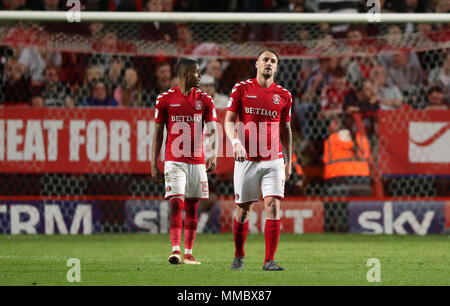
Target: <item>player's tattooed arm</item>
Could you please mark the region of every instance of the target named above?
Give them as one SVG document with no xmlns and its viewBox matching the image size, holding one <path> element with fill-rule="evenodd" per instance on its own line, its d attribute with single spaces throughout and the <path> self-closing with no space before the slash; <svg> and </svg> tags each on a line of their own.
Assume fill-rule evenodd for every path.
<svg viewBox="0 0 450 306">
<path fill-rule="evenodd" d="M 225 120 L 225 132 L 228 139 L 232 144 L 233 146 L 233 150 L 234 156 L 236 161 L 241 161 L 239 162 L 245 161 L 246 156 L 246 152 L 245 149 L 237 136 L 237 134 L 235 128 L 235 122 L 237 117 L 237 113 L 231 111 L 227 111 L 226 113 Z"/>
<path fill-rule="evenodd" d="M 163 175 L 157 166 L 158 157 L 159 157 L 163 140 L 164 134 L 164 124 L 162 123 L 155 123 L 155 129 L 153 137 L 152 149 L 151 164 L 151 174 L 153 179 L 158 182 L 162 182 L 163 180 Z"/>
<path fill-rule="evenodd" d="M 215 170 L 217 164 L 218 148 L 218 141 L 217 124 L 215 121 L 211 121 L 206 124 L 207 131 L 208 131 L 210 135 L 208 136 L 207 141 L 210 147 L 212 152 L 212 156 L 206 159 L 206 166 L 207 172 L 210 172 Z"/>
<path fill-rule="evenodd" d="M 289 122 L 282 122 L 281 125 L 281 141 L 283 149 L 283 153 L 285 160 L 285 177 L 286 181 L 288 180 L 292 172 L 292 136 L 291 123 Z"/>
</svg>

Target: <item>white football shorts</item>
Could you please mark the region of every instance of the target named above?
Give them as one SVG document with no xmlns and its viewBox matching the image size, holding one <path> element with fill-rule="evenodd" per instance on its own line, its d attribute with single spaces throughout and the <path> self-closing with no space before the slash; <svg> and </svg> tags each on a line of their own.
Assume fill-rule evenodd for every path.
<svg viewBox="0 0 450 306">
<path fill-rule="evenodd" d="M 245 160 L 247 161 L 241 162 L 235 161 L 234 174 L 235 203 L 240 204 L 251 202 L 259 201 L 260 197 L 260 190 L 261 190 L 263 198 L 270 196 L 284 198 L 285 177 L 284 160 L 283 158 L 279 159 L 266 161 L 258 161 L 260 162 Z"/>
<path fill-rule="evenodd" d="M 166 161 L 164 166 L 165 184 L 166 191 L 165 196 L 166 199 L 173 196 L 183 196 L 187 198 L 209 199 L 209 194 L 208 181 L 205 164 L 192 164 L 180 162 Z"/>
</svg>

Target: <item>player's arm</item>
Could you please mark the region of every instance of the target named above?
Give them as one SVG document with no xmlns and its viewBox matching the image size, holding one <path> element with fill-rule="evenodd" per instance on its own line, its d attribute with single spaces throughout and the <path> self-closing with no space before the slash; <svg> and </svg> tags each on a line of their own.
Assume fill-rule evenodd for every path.
<svg viewBox="0 0 450 306">
<path fill-rule="evenodd" d="M 281 129 L 281 141 L 283 150 L 283 154 L 285 159 L 285 172 L 286 178 L 285 176 L 286 181 L 288 180 L 292 172 L 292 133 L 291 126 L 290 122 L 282 122 L 280 127 Z"/>
<path fill-rule="evenodd" d="M 211 121 L 206 123 L 206 127 L 209 134 L 206 139 L 207 143 L 211 149 L 212 155 L 206 161 L 206 166 L 207 172 L 210 172 L 215 170 L 217 164 L 218 148 L 218 140 L 217 125 L 216 121 Z"/>
<path fill-rule="evenodd" d="M 158 157 L 159 157 L 162 145 L 164 134 L 164 123 L 155 123 L 155 128 L 153 137 L 151 159 L 151 174 L 153 179 L 158 182 L 162 182 L 163 178 L 163 176 L 161 172 L 157 166 Z"/>
<path fill-rule="evenodd" d="M 237 136 L 237 134 L 235 130 L 235 122 L 237 117 L 237 113 L 231 111 L 227 111 L 226 114 L 224 123 L 225 127 L 225 132 L 228 139 L 232 144 L 233 146 L 233 150 L 234 156 L 236 161 L 241 161 L 239 162 L 245 161 L 246 153 L 245 149 Z"/>
</svg>

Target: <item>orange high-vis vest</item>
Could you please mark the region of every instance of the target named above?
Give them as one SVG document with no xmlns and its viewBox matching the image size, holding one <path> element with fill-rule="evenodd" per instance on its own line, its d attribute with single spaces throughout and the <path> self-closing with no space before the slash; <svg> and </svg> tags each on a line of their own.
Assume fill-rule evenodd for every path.
<svg viewBox="0 0 450 306">
<path fill-rule="evenodd" d="M 302 176 L 303 176 L 303 171 L 301 165 L 298 163 L 297 156 L 294 152 L 292 155 L 292 162 L 294 166 L 295 172 L 296 170 L 297 175 Z"/>
<path fill-rule="evenodd" d="M 368 139 L 356 132 L 356 140 L 358 144 L 356 155 L 353 141 L 342 141 L 340 138 L 338 133 L 333 133 L 324 143 L 323 161 L 324 163 L 324 178 L 325 180 L 338 177 L 353 176 L 370 176 L 369 164 L 370 152 Z"/>
</svg>

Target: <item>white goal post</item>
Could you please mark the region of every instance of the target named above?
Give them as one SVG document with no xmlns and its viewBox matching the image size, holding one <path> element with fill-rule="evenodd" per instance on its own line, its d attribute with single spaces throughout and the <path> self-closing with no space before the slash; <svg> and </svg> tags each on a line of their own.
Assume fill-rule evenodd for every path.
<svg viewBox="0 0 450 306">
<path fill-rule="evenodd" d="M 367 23 L 371 21 L 369 15 L 375 15 L 371 13 L 345 13 L 341 14 L 319 13 L 210 13 L 198 12 L 194 13 L 172 12 L 89 12 L 81 11 L 81 21 L 90 22 L 94 21 L 113 22 L 179 22 L 200 23 L 204 22 L 213 23 L 237 23 L 241 22 L 250 23 L 353 23 Z M 380 13 L 380 23 L 450 23 L 450 13 Z M 74 11 L 60 12 L 36 11 L 0 11 L 0 21 L 67 21 L 68 17 L 66 17 Z"/>
</svg>

